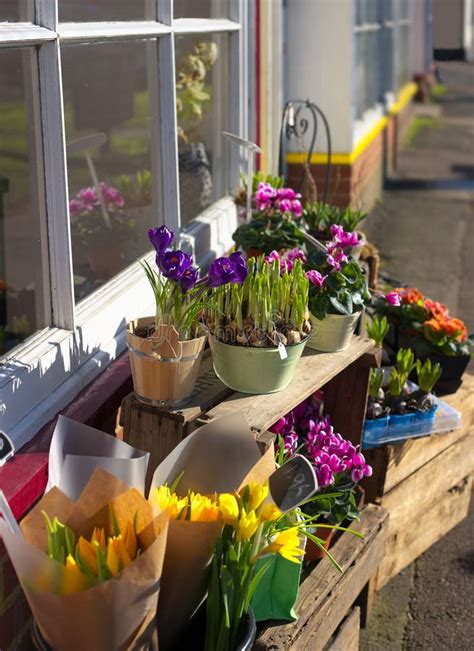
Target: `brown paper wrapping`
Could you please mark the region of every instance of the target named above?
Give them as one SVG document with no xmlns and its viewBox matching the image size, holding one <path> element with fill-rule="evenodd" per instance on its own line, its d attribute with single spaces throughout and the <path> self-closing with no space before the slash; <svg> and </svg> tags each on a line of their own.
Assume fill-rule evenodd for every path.
<svg viewBox="0 0 474 651">
<path fill-rule="evenodd" d="M 164 401 L 177 404 L 185 400 L 192 394 L 199 372 L 201 359 L 206 339 L 206 334 L 190 340 L 180 342 L 178 332 L 172 327 L 164 325 L 158 328 L 153 336 L 148 338 L 140 337 L 134 334 L 137 328 L 150 328 L 154 326 L 155 321 L 154 317 L 144 317 L 128 323 L 127 336 L 134 388 L 137 397 L 147 402 L 155 403 Z"/>
<path fill-rule="evenodd" d="M 124 651 L 137 646 L 137 640 L 152 636 L 168 530 L 168 515 L 166 511 L 154 518 L 150 507 L 135 489 L 131 489 L 99 467 L 95 472 L 78 501 L 74 503 L 56 488 L 48 492 L 21 523 L 22 536 L 13 534 L 4 520 L 0 518 L 0 532 L 19 578 L 31 609 L 46 642 L 56 651 Z M 75 533 L 89 535 L 93 527 L 104 524 L 105 502 L 114 501 L 114 513 L 119 521 L 125 517 L 126 510 L 141 504 L 139 517 L 146 528 L 148 548 L 116 577 L 82 592 L 68 595 L 56 594 L 64 575 L 64 566 L 48 557 L 46 553 L 47 539 L 41 510 L 45 510 L 51 518 L 56 515 L 64 524 L 73 525 Z"/>
<path fill-rule="evenodd" d="M 152 488 L 166 483 L 170 486 L 179 473 L 185 471 L 175 491 L 183 497 L 190 489 L 203 494 L 234 492 L 250 482 L 264 483 L 275 470 L 275 463 L 273 446 L 262 455 L 243 414 L 233 414 L 203 426 L 181 442 L 160 465 L 155 472 L 152 483 Z M 206 594 L 213 548 L 222 527 L 217 522 L 183 522 L 171 520 L 169 524 L 168 542 L 165 558 L 157 617 L 159 634 L 160 650 L 165 651 L 176 643 L 192 616 L 204 599 Z"/>
</svg>

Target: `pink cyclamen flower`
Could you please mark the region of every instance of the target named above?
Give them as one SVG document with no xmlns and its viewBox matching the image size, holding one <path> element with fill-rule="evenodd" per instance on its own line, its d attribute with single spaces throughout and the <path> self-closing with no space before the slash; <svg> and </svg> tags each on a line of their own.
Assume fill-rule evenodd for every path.
<svg viewBox="0 0 474 651">
<path fill-rule="evenodd" d="M 264 260 L 265 260 L 266 263 L 271 264 L 275 261 L 280 261 L 281 259 L 279 253 L 275 250 L 273 250 L 269 255 L 265 256 Z"/>
<path fill-rule="evenodd" d="M 255 200 L 257 205 L 257 209 L 261 211 L 272 207 L 273 200 L 276 196 L 276 190 L 268 183 L 259 182 L 258 186 L 257 191 L 255 195 Z"/>
<path fill-rule="evenodd" d="M 398 307 L 401 303 L 399 294 L 396 292 L 389 292 L 384 297 L 386 302 L 390 305 Z"/>
<path fill-rule="evenodd" d="M 83 211 L 84 209 L 82 202 L 76 199 L 73 199 L 69 201 L 69 211 L 71 215 L 75 215 Z"/>
<path fill-rule="evenodd" d="M 333 224 L 330 229 L 331 235 L 333 239 L 336 246 L 347 247 L 351 247 L 359 245 L 359 237 L 356 232 L 344 231 L 343 227 L 339 225 Z"/>
<path fill-rule="evenodd" d="M 294 217 L 301 217 L 302 213 L 302 206 L 301 202 L 297 199 L 296 199 L 292 201 L 292 212 Z"/>
<path fill-rule="evenodd" d="M 277 190 L 277 197 L 281 200 L 286 199 L 290 201 L 292 201 L 300 196 L 291 188 L 281 188 Z"/>
<path fill-rule="evenodd" d="M 111 208 L 122 208 L 125 202 L 123 197 L 117 188 L 108 185 L 104 183 L 100 183 L 100 189 L 105 202 Z"/>
<path fill-rule="evenodd" d="M 306 272 L 306 276 L 311 283 L 315 286 L 319 288 L 323 286 L 327 276 L 323 276 L 321 273 L 316 270 L 311 270 Z"/>
<path fill-rule="evenodd" d="M 333 267 L 334 271 L 340 271 L 342 264 L 348 261 L 347 257 L 343 252 L 342 248 L 337 247 L 332 249 L 332 250 L 327 257 L 327 261 L 329 265 Z"/>
<path fill-rule="evenodd" d="M 81 202 L 85 210 L 92 210 L 101 204 L 100 203 L 97 193 L 94 187 L 88 187 L 80 190 L 77 195 L 77 199 Z"/>
</svg>

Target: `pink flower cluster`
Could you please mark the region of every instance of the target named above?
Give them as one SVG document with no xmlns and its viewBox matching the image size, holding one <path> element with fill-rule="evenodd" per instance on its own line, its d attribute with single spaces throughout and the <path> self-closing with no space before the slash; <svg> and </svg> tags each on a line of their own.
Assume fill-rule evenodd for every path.
<svg viewBox="0 0 474 651">
<path fill-rule="evenodd" d="M 70 200 L 69 205 L 70 214 L 74 215 L 85 212 L 90 212 L 96 210 L 100 205 L 100 201 L 98 193 L 95 187 L 87 187 L 80 190 L 74 199 Z M 100 190 L 108 211 L 114 211 L 123 208 L 125 202 L 123 197 L 117 188 L 113 187 L 101 182 L 100 184 Z"/>
<path fill-rule="evenodd" d="M 286 251 L 281 255 L 276 251 L 274 250 L 267 256 L 265 256 L 265 260 L 267 263 L 271 263 L 277 259 L 280 263 L 280 272 L 281 274 L 292 271 L 294 262 L 296 260 L 300 260 L 303 264 L 306 263 L 306 256 L 303 250 L 297 248 L 293 248 L 293 249 Z"/>
<path fill-rule="evenodd" d="M 291 214 L 294 217 L 299 218 L 302 214 L 301 194 L 297 193 L 291 188 L 275 188 L 269 183 L 260 182 L 254 197 L 257 210 L 261 212 L 277 210 L 283 213 Z"/>
<path fill-rule="evenodd" d="M 328 416 L 320 417 L 322 404 L 320 391 L 312 397 L 306 400 L 284 417 L 280 418 L 270 429 L 283 437 L 285 451 L 291 456 L 298 451 L 311 461 L 315 470 L 320 489 L 333 484 L 337 474 L 349 472 L 353 482 L 358 483 L 363 477 L 372 475 L 372 467 L 365 462 L 363 454 L 349 441 L 343 438 L 341 434 L 335 432 Z"/>
<path fill-rule="evenodd" d="M 338 246 L 343 248 L 348 247 L 353 247 L 358 245 L 360 241 L 357 232 L 352 232 L 344 231 L 343 227 L 339 225 L 333 224 L 330 229 L 332 239 L 335 246 Z"/>
</svg>

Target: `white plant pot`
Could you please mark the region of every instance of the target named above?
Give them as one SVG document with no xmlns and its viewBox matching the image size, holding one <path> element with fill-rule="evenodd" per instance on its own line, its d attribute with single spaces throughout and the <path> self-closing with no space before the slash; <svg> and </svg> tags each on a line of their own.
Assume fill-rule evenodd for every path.
<svg viewBox="0 0 474 651">
<path fill-rule="evenodd" d="M 358 321 L 362 313 L 361 311 L 351 315 L 334 315 L 330 314 L 323 320 L 316 319 L 311 313 L 310 317 L 312 325 L 312 329 L 307 346 L 312 349 L 327 352 L 335 352 L 347 349 L 350 345 L 351 339 Z"/>
<path fill-rule="evenodd" d="M 355 246 L 349 247 L 345 250 L 346 254 L 352 256 L 355 260 L 359 261 L 363 248 L 367 244 L 367 240 L 365 234 L 359 231 L 357 231 L 359 238 L 359 243 Z"/>
</svg>

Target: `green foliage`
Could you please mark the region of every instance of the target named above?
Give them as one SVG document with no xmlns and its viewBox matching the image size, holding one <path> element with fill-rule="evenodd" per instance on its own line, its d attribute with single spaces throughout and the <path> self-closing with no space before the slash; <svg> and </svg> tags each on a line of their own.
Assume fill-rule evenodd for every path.
<svg viewBox="0 0 474 651">
<path fill-rule="evenodd" d="M 237 246 L 246 251 L 253 248 L 266 255 L 270 254 L 274 250 L 279 251 L 283 249 L 291 249 L 302 245 L 305 241 L 303 233 L 296 223 L 290 218 L 279 213 L 270 216 L 261 214 L 252 219 L 249 223 L 240 225 L 234 233 L 233 238 Z"/>
<path fill-rule="evenodd" d="M 407 349 L 402 348 L 398 350 L 396 358 L 396 367 L 400 374 L 405 374 L 408 378 L 408 376 L 415 367 L 415 356 L 413 351 L 411 348 Z"/>
<path fill-rule="evenodd" d="M 335 476 L 335 484 L 321 489 L 318 492 L 312 499 L 302 506 L 304 513 L 312 517 L 317 516 L 329 524 L 338 525 L 347 520 L 352 521 L 359 517 L 356 501 L 355 483 L 351 481 L 349 473 L 340 473 Z"/>
<path fill-rule="evenodd" d="M 389 325 L 386 316 L 379 318 L 375 315 L 372 319 L 371 323 L 366 326 L 367 335 L 374 340 L 376 345 L 381 346 L 385 337 L 389 330 Z"/>
<path fill-rule="evenodd" d="M 383 382 L 384 374 L 382 369 L 378 369 L 372 368 L 371 370 L 369 384 L 369 395 L 374 398 L 378 397 Z"/>
<path fill-rule="evenodd" d="M 318 319 L 322 320 L 329 314 L 341 314 L 350 315 L 360 311 L 371 302 L 371 297 L 363 270 L 359 264 L 353 260 L 343 263 L 340 271 L 334 271 L 327 261 L 327 254 L 314 249 L 308 256 L 307 269 L 315 269 L 321 272 L 326 278 L 322 287 L 310 286 L 309 306 L 312 314 Z"/>
<path fill-rule="evenodd" d="M 421 390 L 427 393 L 431 392 L 434 386 L 441 376 L 442 369 L 439 363 L 432 364 L 431 360 L 428 357 L 423 364 L 419 358 L 416 362 L 416 368 L 418 384 Z"/>
<path fill-rule="evenodd" d="M 126 207 L 139 207 L 151 204 L 152 190 L 152 176 L 150 170 L 139 170 L 134 176 L 128 175 L 120 175 L 114 183 L 124 198 Z"/>
<path fill-rule="evenodd" d="M 368 215 L 361 211 L 355 211 L 348 207 L 343 210 L 336 206 L 320 202 L 313 203 L 307 203 L 303 209 L 303 219 L 311 234 L 318 238 L 327 240 L 331 239 L 331 234 L 330 230 L 332 225 L 341 225 L 345 231 L 352 232 L 356 230 L 358 226 Z"/>
<path fill-rule="evenodd" d="M 408 378 L 408 374 L 401 372 L 394 367 L 392 367 L 390 371 L 389 379 L 388 384 L 388 391 L 392 397 L 397 397 L 401 395 L 406 382 Z"/>
</svg>

